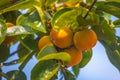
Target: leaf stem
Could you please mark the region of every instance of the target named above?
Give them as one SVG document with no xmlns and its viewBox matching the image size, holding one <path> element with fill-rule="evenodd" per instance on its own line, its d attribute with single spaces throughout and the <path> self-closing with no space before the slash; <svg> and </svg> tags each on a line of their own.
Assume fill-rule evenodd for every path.
<svg viewBox="0 0 120 80">
<path fill-rule="evenodd" d="M 86 19 L 86 18 L 93 7 L 94 5 L 97 1 L 98 0 L 94 0 L 90 6 L 87 12 L 83 18 Z"/>
</svg>

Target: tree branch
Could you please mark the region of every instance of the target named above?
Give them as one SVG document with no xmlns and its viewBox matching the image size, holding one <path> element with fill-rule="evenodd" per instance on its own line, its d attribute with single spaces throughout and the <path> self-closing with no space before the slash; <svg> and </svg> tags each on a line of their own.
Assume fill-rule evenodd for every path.
<svg viewBox="0 0 120 80">
<path fill-rule="evenodd" d="M 86 18 L 93 7 L 94 5 L 97 1 L 98 0 L 94 0 L 92 4 L 90 6 L 87 12 L 83 18 L 86 19 Z"/>
</svg>

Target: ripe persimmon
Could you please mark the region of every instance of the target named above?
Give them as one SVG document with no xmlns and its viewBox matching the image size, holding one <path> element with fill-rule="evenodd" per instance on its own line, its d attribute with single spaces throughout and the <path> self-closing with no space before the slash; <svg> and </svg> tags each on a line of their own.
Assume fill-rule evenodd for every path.
<svg viewBox="0 0 120 80">
<path fill-rule="evenodd" d="M 41 38 L 40 39 L 38 43 L 38 46 L 40 50 L 46 45 L 51 44 L 52 43 L 50 37 L 51 36 L 44 36 Z"/>
<path fill-rule="evenodd" d="M 6 36 L 3 42 L 1 43 L 5 45 L 12 43 L 10 42 L 13 42 L 16 38 L 16 36 Z M 15 26 L 14 25 L 14 24 L 10 22 L 7 22 L 7 24 L 6 22 L 7 28 Z"/>
<path fill-rule="evenodd" d="M 82 52 L 74 47 L 73 47 L 69 49 L 65 49 L 64 51 L 68 53 L 71 57 L 71 59 L 69 63 L 65 64 L 67 67 L 76 65 L 80 63 L 82 59 Z"/>
<path fill-rule="evenodd" d="M 81 50 L 85 51 L 83 50 L 88 50 L 95 46 L 97 42 L 97 36 L 95 32 L 91 29 L 87 29 L 87 30 L 80 31 L 75 33 L 74 38 L 73 37 L 74 44 L 77 49 Z"/>
<path fill-rule="evenodd" d="M 51 30 L 50 34 L 52 42 L 58 47 L 61 48 L 65 48 L 69 47 L 72 43 L 73 34 L 69 27 L 63 27 L 61 28 L 57 31 L 53 29 Z"/>
</svg>

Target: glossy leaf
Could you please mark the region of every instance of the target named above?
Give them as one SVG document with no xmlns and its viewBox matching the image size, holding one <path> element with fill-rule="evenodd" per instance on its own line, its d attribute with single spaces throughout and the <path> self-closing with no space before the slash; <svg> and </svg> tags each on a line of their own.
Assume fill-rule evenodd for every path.
<svg viewBox="0 0 120 80">
<path fill-rule="evenodd" d="M 83 58 L 81 62 L 79 63 L 79 67 L 82 68 L 86 66 L 88 64 L 92 57 L 92 50 L 88 50 L 90 51 L 85 51 L 83 54 Z"/>
<path fill-rule="evenodd" d="M 69 54 L 65 52 L 59 52 L 57 53 L 52 53 L 45 56 L 39 59 L 39 61 L 47 60 L 52 59 L 61 60 L 65 62 L 66 63 L 68 63 L 69 62 L 71 58 Z"/>
<path fill-rule="evenodd" d="M 4 8 L 0 9 L 0 14 L 2 14 L 6 12 L 16 10 L 23 9 L 32 8 L 34 6 L 32 5 L 39 4 L 34 0 L 24 0 L 26 1 L 22 1 L 15 4 L 8 6 L 10 5 L 6 6 L 5 4 Z M 23 5 L 24 5 L 24 6 L 23 7 Z"/>
<path fill-rule="evenodd" d="M 45 56 L 46 55 L 53 53 L 56 53 L 57 51 L 53 45 L 54 44 L 49 44 L 51 45 L 47 45 L 43 47 L 37 55 L 37 59 L 39 59 Z"/>
<path fill-rule="evenodd" d="M 27 78 L 24 72 L 16 70 L 11 71 L 7 72 L 8 77 L 10 77 L 10 80 L 27 80 Z"/>
<path fill-rule="evenodd" d="M 0 48 L 0 62 L 5 62 L 3 61 L 7 60 L 10 55 L 9 52 L 10 54 L 9 50 L 9 47 L 5 45 L 2 45 L 1 43 Z"/>
<path fill-rule="evenodd" d="M 24 26 L 21 26 L 17 25 L 19 26 L 14 26 L 7 29 L 7 33 L 6 31 L 7 36 L 19 35 L 26 34 L 33 34 L 34 33 L 31 28 L 30 28 L 26 26 L 22 27 Z"/>
<path fill-rule="evenodd" d="M 31 80 L 49 80 L 56 74 L 59 69 L 60 66 L 58 64 L 55 60 L 46 60 L 44 61 L 39 61 L 34 67 L 31 72 Z"/>
<path fill-rule="evenodd" d="M 84 15 L 86 13 L 86 9 L 82 7 L 78 7 L 80 8 L 69 8 L 71 9 L 65 12 L 60 14 L 58 12 L 57 17 L 59 18 L 56 19 L 55 20 L 53 16 L 54 23 L 55 22 L 53 26 L 55 28 L 59 28 L 64 26 L 69 25 L 73 27 L 74 27 L 78 26 L 77 17 L 77 16 L 82 15 Z M 63 8 L 63 10 L 64 10 L 64 9 Z M 61 10 L 61 12 L 62 12 L 62 11 Z M 56 15 L 55 14 L 55 16 L 56 16 Z M 58 17 L 58 16 L 59 16 L 60 17 Z"/>
<path fill-rule="evenodd" d="M 28 14 L 22 15 L 19 16 L 16 23 L 19 25 L 28 26 L 35 30 L 40 31 L 44 33 L 46 32 L 46 31 L 43 25 L 37 12 L 38 11 L 34 11 Z"/>
<path fill-rule="evenodd" d="M 62 9 L 55 13 L 52 19 L 52 23 L 51 23 L 53 27 L 55 24 L 55 23 L 60 16 L 65 13 L 73 9 L 69 8 L 65 8 L 63 9 Z"/>
</svg>

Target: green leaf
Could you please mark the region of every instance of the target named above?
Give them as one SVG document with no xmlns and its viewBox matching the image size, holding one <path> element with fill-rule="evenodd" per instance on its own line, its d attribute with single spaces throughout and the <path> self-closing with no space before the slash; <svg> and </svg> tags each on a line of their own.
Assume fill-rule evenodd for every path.
<svg viewBox="0 0 120 80">
<path fill-rule="evenodd" d="M 44 61 L 39 61 L 34 67 L 31 72 L 31 80 L 49 80 L 56 74 L 59 69 L 60 66 L 58 64 L 55 60 L 46 60 Z"/>
<path fill-rule="evenodd" d="M 99 16 L 94 12 L 89 12 L 89 13 L 86 19 L 87 23 L 88 24 L 93 25 L 91 26 L 98 25 L 100 21 L 99 19 Z"/>
<path fill-rule="evenodd" d="M 72 71 L 66 70 L 68 69 L 63 69 L 62 73 L 63 73 L 65 80 L 76 80 L 75 77 L 71 72 Z"/>
<path fill-rule="evenodd" d="M 20 39 L 22 40 L 20 41 L 22 45 L 30 51 L 33 50 L 33 51 L 38 50 L 38 42 L 34 39 L 34 35 L 27 35 L 24 39 Z"/>
<path fill-rule="evenodd" d="M 0 48 L 0 62 L 3 62 L 8 59 L 9 55 L 10 57 L 9 51 L 9 47 L 5 45 L 2 45 L 1 43 Z"/>
<path fill-rule="evenodd" d="M 110 27 L 110 24 L 106 21 L 108 20 L 106 20 L 102 17 L 101 16 L 99 25 L 93 26 L 92 28 L 96 33 L 99 40 L 104 40 L 110 42 L 116 42 L 115 32 L 114 28 Z"/>
<path fill-rule="evenodd" d="M 55 24 L 55 23 L 60 16 L 65 13 L 73 9 L 69 8 L 64 8 L 60 10 L 55 13 L 52 19 L 52 23 L 51 23 L 53 27 Z"/>
<path fill-rule="evenodd" d="M 39 61 L 47 60 L 52 59 L 61 60 L 65 62 L 66 63 L 68 63 L 69 62 L 71 58 L 69 54 L 65 52 L 60 52 L 56 53 L 52 53 L 45 56 L 41 58 L 39 58 Z"/>
<path fill-rule="evenodd" d="M 53 45 L 51 44 L 49 45 L 47 45 L 41 49 L 39 53 L 37 55 L 37 59 L 39 59 L 45 56 L 46 55 L 53 53 L 56 53 L 57 51 Z"/>
<path fill-rule="evenodd" d="M 66 0 L 66 3 L 75 3 L 83 0 Z"/>
<path fill-rule="evenodd" d="M 117 44 L 115 43 L 109 44 L 108 42 L 104 41 L 100 41 L 103 45 L 104 46 L 108 57 L 111 63 L 120 71 L 120 46 L 118 42 Z M 119 38 L 118 40 L 120 40 Z"/>
<path fill-rule="evenodd" d="M 3 16 L 5 21 L 8 22 L 12 22 L 10 23 L 16 24 L 16 20 L 19 15 L 21 14 L 20 11 L 11 11 L 7 12 L 1 15 Z"/>
<path fill-rule="evenodd" d="M 117 17 L 120 17 L 120 13 L 119 15 L 120 9 L 120 5 L 118 8 L 118 5 L 113 5 L 109 4 L 106 2 L 98 2 L 97 5 L 97 10 L 101 10 L 105 12 L 113 15 Z M 120 4 L 120 3 L 119 2 L 119 4 Z"/>
<path fill-rule="evenodd" d="M 78 17 L 77 15 L 77 21 L 79 25 L 79 27 L 87 26 L 88 24 L 86 20 L 81 16 L 83 15 L 79 15 Z"/>
<path fill-rule="evenodd" d="M 60 10 L 59 12 L 54 15 L 56 17 L 53 17 L 53 22 L 52 20 L 53 26 L 54 28 L 58 28 L 63 27 L 66 25 L 71 25 L 69 26 L 74 27 L 78 26 L 77 17 L 77 16 L 81 15 L 85 15 L 86 11 L 86 9 L 82 7 L 71 7 L 73 8 L 68 8 L 67 11 L 64 11 L 65 9 Z M 54 20 L 54 18 L 55 18 L 55 19 Z"/>
<path fill-rule="evenodd" d="M 15 26 L 7 28 L 7 33 L 6 31 L 7 36 L 22 35 L 23 34 L 34 34 L 34 33 L 30 27 L 17 25 L 18 26 Z"/>
<path fill-rule="evenodd" d="M 33 51 L 32 51 L 27 55 L 25 56 L 21 59 L 17 61 L 18 63 L 22 60 L 25 60 L 23 61 L 22 62 L 22 63 L 19 67 L 19 69 L 21 72 L 26 65 L 30 59 L 31 59 L 35 52 Z"/>
<path fill-rule="evenodd" d="M 0 9 L 13 5 L 13 4 L 18 2 L 22 0 L 12 0 L 14 1 L 6 0 L 1 0 L 0 7 Z"/>
<path fill-rule="evenodd" d="M 54 2 L 58 0 L 46 0 L 45 6 L 51 6 L 49 5 L 56 3 Z"/>
<path fill-rule="evenodd" d="M 15 22 L 19 25 L 28 26 L 35 30 L 45 33 L 46 31 L 46 30 L 43 25 L 38 14 L 36 10 L 28 14 L 22 15 L 21 15 L 17 18 L 17 22 Z"/>
<path fill-rule="evenodd" d="M 86 0 L 87 5 L 88 4 L 90 4 L 94 1 L 92 0 Z"/>
<path fill-rule="evenodd" d="M 78 77 L 79 73 L 80 73 L 80 69 L 79 65 L 76 65 L 72 67 L 72 70 L 76 77 Z"/>
<path fill-rule="evenodd" d="M 120 8 L 120 2 L 106 2 L 105 4 L 113 6 Z"/>
<path fill-rule="evenodd" d="M 34 6 L 32 5 L 37 5 L 38 3 L 34 0 L 24 0 L 26 1 L 22 1 L 15 4 L 9 5 L 11 6 L 7 5 L 6 7 L 6 5 L 1 9 L 0 10 L 0 14 L 2 14 L 6 12 L 16 10 L 23 9 L 32 8 Z"/>
<path fill-rule="evenodd" d="M 118 19 L 119 20 L 115 20 L 113 23 L 115 26 L 115 28 L 120 28 L 120 20 Z"/>
<path fill-rule="evenodd" d="M 79 63 L 79 67 L 82 68 L 86 66 L 89 62 L 91 60 L 92 54 L 92 50 L 88 50 L 90 51 L 85 51 L 83 54 L 83 58 L 81 62 Z"/>
<path fill-rule="evenodd" d="M 7 29 L 7 27 L 4 21 L 0 19 L 0 45 L 2 43 L 5 38 Z"/>
<path fill-rule="evenodd" d="M 107 0 L 105 1 L 112 2 L 120 2 L 120 0 Z"/>
<path fill-rule="evenodd" d="M 27 78 L 24 72 L 16 70 L 11 71 L 7 72 L 8 77 L 10 77 L 10 80 L 27 80 Z"/>
<path fill-rule="evenodd" d="M 31 53 L 29 52 L 31 51 L 26 48 L 21 44 L 19 44 L 18 49 L 19 50 L 17 55 L 18 55 L 19 58 L 23 58 L 25 56 L 29 53 Z"/>
</svg>

